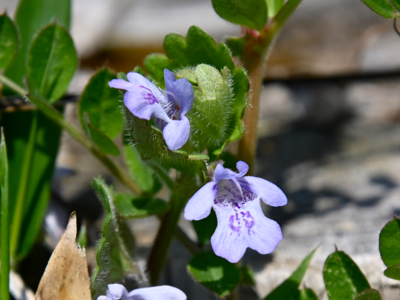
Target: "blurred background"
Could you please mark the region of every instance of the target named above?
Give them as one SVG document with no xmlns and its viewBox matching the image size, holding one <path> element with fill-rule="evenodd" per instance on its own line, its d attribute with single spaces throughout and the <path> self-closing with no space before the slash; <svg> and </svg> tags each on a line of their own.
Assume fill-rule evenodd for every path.
<svg viewBox="0 0 400 300">
<path fill-rule="evenodd" d="M 257 285 L 256 291 L 243 289 L 244 299 L 256 299 L 255 293 L 263 297 L 291 274 L 305 256 L 315 247 L 319 249 L 306 276 L 305 284 L 325 299 L 322 271 L 324 261 L 336 246 L 351 256 L 360 267 L 373 287 L 381 291 L 386 299 L 399 299 L 400 290 L 395 281 L 383 276 L 384 266 L 378 251 L 379 230 L 396 214 L 400 214 L 400 38 L 394 31 L 392 21 L 379 17 L 359 0 L 303 0 L 278 37 L 265 65 L 265 80 L 261 103 L 256 175 L 272 181 L 282 188 L 289 198 L 289 204 L 282 208 L 265 208 L 266 215 L 280 223 L 285 237 L 272 255 L 261 255 L 251 250 L 247 251 L 244 262 L 250 264 L 256 273 Z M 197 25 L 215 38 L 218 42 L 229 36 L 240 34 L 240 28 L 219 18 L 213 10 L 209 0 L 74 0 L 73 5 L 72 35 L 80 57 L 81 65 L 68 92 L 79 95 L 91 75 L 100 67 L 106 65 L 117 71 L 127 72 L 140 65 L 147 54 L 154 52 L 163 52 L 162 43 L 165 35 L 172 32 L 184 35 L 191 25 Z M 101 222 L 100 215 L 90 184 L 93 177 L 100 174 L 107 176 L 106 170 L 88 153 L 64 134 L 55 181 L 55 190 L 58 200 L 52 202 L 58 224 L 62 224 L 70 212 L 60 213 L 62 209 L 76 209 L 90 222 Z M 185 291 L 189 299 L 215 299 L 186 275 L 186 263 L 190 256 L 175 240 L 162 282 L 179 287 Z M 155 217 L 131 223 L 139 246 L 138 254 L 144 256 L 152 242 L 158 222 Z M 1 0 L 0 11 L 5 10 L 13 17 L 17 0 Z M 69 104 L 66 113 L 71 122 L 77 122 L 75 104 Z M 191 227 L 186 226 L 188 235 L 195 236 Z M 55 228 L 53 223 L 48 223 L 47 228 Z"/>
</svg>

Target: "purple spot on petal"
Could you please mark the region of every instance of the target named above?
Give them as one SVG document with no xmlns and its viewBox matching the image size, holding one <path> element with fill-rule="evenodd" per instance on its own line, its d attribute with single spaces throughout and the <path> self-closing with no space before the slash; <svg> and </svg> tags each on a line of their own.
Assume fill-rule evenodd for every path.
<svg viewBox="0 0 400 300">
<path fill-rule="evenodd" d="M 159 103 L 157 99 L 153 94 L 150 89 L 147 88 L 143 86 L 139 86 L 146 90 L 146 91 L 141 92 L 144 99 L 148 100 L 149 104 L 152 105 L 156 103 Z"/>
<path fill-rule="evenodd" d="M 241 225 L 240 227 L 238 223 L 238 226 L 235 226 L 235 216 L 233 215 L 231 215 L 229 221 L 229 226 L 231 230 L 239 234 L 237 235 L 240 235 L 240 233 Z"/>
<path fill-rule="evenodd" d="M 243 216 L 243 220 L 245 223 L 246 228 L 248 229 L 248 233 L 249 235 L 251 234 L 250 230 L 255 224 L 254 218 L 248 210 L 245 215 L 244 213 Z"/>
</svg>

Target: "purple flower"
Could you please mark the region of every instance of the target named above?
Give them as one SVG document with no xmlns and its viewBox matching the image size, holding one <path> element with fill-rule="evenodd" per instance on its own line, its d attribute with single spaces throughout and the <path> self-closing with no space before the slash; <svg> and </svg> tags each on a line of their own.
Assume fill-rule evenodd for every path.
<svg viewBox="0 0 400 300">
<path fill-rule="evenodd" d="M 267 204 L 273 206 L 282 206 L 287 204 L 287 199 L 283 192 L 274 184 L 266 180 L 257 177 L 249 176 L 242 177 L 247 173 L 249 166 L 244 162 L 240 161 L 236 164 L 239 174 L 225 168 L 220 164 L 216 167 L 215 172 L 214 181 L 206 184 L 191 198 L 185 208 L 184 217 L 188 220 L 199 220 L 207 217 L 210 213 L 212 206 L 216 213 L 218 221 L 217 227 L 211 239 L 211 245 L 216 255 L 223 257 L 232 263 L 238 262 L 244 254 L 247 247 L 251 248 L 262 254 L 267 254 L 273 251 L 282 238 L 282 234 L 281 229 L 277 222 L 265 217 L 261 208 L 260 198 Z"/>
<path fill-rule="evenodd" d="M 188 80 L 183 78 L 176 80 L 174 74 L 167 69 L 164 69 L 164 77 L 166 90 L 162 91 L 147 79 L 138 73 L 132 72 L 127 74 L 128 81 L 121 79 L 114 79 L 109 82 L 110 87 L 126 90 L 124 97 L 124 104 L 130 110 L 132 114 L 141 119 L 149 120 L 152 116 L 156 124 L 162 132 L 167 145 L 170 150 L 176 150 L 180 148 L 187 142 L 190 132 L 190 125 L 189 121 L 185 115 L 190 111 L 193 101 L 193 90 L 192 86 Z"/>
<path fill-rule="evenodd" d="M 186 300 L 187 298 L 185 294 L 180 290 L 174 287 L 168 286 L 167 285 L 154 287 L 142 288 L 136 289 L 128 293 L 124 286 L 120 284 L 108 284 L 107 296 L 99 296 L 96 300 L 119 300 L 117 299 L 126 300 Z"/>
</svg>

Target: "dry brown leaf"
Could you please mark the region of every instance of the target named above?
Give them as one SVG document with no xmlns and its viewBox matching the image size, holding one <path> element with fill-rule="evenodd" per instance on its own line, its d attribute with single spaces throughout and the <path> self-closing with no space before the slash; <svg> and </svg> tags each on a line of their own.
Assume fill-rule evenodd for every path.
<svg viewBox="0 0 400 300">
<path fill-rule="evenodd" d="M 81 249 L 76 243 L 77 226 L 76 223 L 76 215 L 73 211 L 69 220 L 67 227 L 55 249 L 49 261 L 39 285 L 35 298 L 35 300 L 91 300 L 90 285 L 90 281 L 85 253 L 84 249 Z"/>
</svg>

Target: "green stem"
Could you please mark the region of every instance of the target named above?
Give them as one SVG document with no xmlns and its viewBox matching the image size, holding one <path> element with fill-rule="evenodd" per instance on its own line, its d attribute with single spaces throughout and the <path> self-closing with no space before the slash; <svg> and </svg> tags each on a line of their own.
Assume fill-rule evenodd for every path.
<svg viewBox="0 0 400 300">
<path fill-rule="evenodd" d="M 193 195 L 197 187 L 193 178 L 188 178 L 183 176 L 172 191 L 170 199 L 170 209 L 163 217 L 154 243 L 147 261 L 147 267 L 150 274 L 150 282 L 152 285 L 156 285 L 160 274 L 164 267 L 165 263 L 171 243 L 177 231 L 179 219 L 182 211 L 186 204 L 188 199 Z"/>
<path fill-rule="evenodd" d="M 180 241 L 183 246 L 185 246 L 188 251 L 193 255 L 194 255 L 200 251 L 199 247 L 184 233 L 178 226 L 176 233 L 176 238 Z"/>
<path fill-rule="evenodd" d="M 247 69 L 250 82 L 250 87 L 248 103 L 243 120 L 245 125 L 245 131 L 242 138 L 239 143 L 238 160 L 246 161 L 249 165 L 249 175 L 253 172 L 255 156 L 257 144 L 258 131 L 259 105 L 262 86 L 264 63 L 266 57 L 271 48 L 272 43 L 278 34 L 280 30 L 288 18 L 294 11 L 302 0 L 289 0 L 281 9 L 278 13 L 267 25 L 258 38 L 249 39 L 243 54 L 243 66 Z"/>
<path fill-rule="evenodd" d="M 0 258 L 1 264 L 0 281 L 1 279 L 0 288 L 0 296 L 2 300 L 9 300 L 9 284 L 10 262 L 10 252 L 9 219 L 9 210 L 8 187 L 8 171 L 7 154 L 5 142 L 4 133 L 2 129 L 1 130 L 0 157 L 0 172 L 0 203 L 1 207 L 0 232 L 0 246 L 1 254 Z"/>
<path fill-rule="evenodd" d="M 61 113 L 60 113 L 50 105 L 43 101 L 34 97 L 30 97 L 26 91 L 8 78 L 0 74 L 0 82 L 1 82 L 7 85 L 22 96 L 26 97 L 42 111 L 46 115 L 66 131 L 67 131 L 69 135 L 84 147 L 100 160 L 119 181 L 132 190 L 136 194 L 141 194 L 141 190 L 126 171 L 122 169 L 106 155 L 102 153 L 98 147 L 83 135 L 74 127 L 64 119 Z"/>
<path fill-rule="evenodd" d="M 13 81 L 8 78 L 5 76 L 1 74 L 0 75 L 0 82 L 1 82 L 9 87 L 19 94 L 23 97 L 26 97 L 27 95 L 27 91 L 26 91 L 21 87 Z"/>
<path fill-rule="evenodd" d="M 36 141 L 37 128 L 38 122 L 38 112 L 34 112 L 32 121 L 26 151 L 25 149 L 24 160 L 21 172 L 19 179 L 18 192 L 17 192 L 15 208 L 14 213 L 12 220 L 11 236 L 10 245 L 11 259 L 14 263 L 18 249 L 20 235 L 24 214 L 24 205 L 26 197 L 28 190 L 29 179 L 31 171 L 33 154 L 34 149 Z"/>
</svg>

